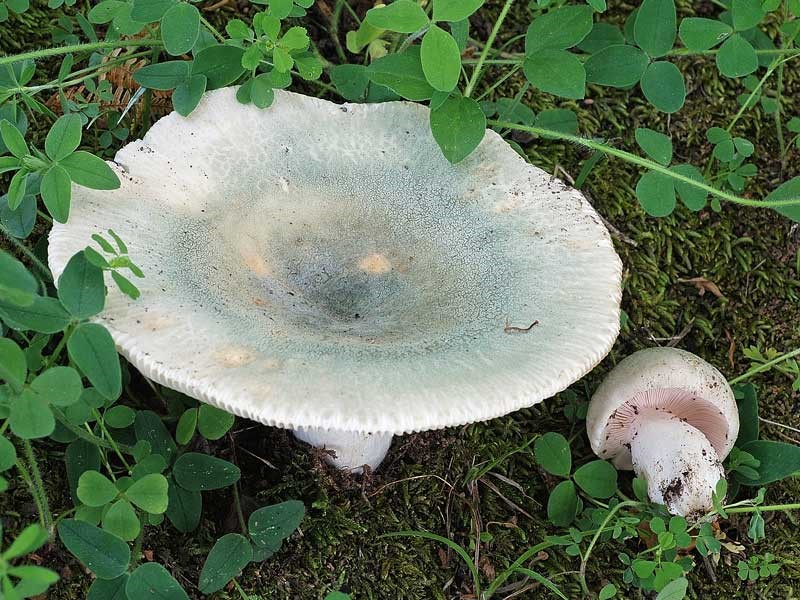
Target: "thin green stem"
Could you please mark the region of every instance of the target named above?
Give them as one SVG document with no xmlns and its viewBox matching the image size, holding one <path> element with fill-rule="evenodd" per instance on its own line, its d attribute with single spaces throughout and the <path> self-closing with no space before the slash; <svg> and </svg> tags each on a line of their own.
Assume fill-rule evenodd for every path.
<svg viewBox="0 0 800 600">
<path fill-rule="evenodd" d="M 120 450 L 118 445 L 106 427 L 103 417 L 96 408 L 92 408 L 92 412 L 103 433 L 104 438 L 108 440 L 114 451 L 122 463 L 126 470 L 130 473 L 132 469 Z"/>
<path fill-rule="evenodd" d="M 786 61 L 780 53 L 772 62 L 767 69 L 765 73 L 751 92 L 747 99 L 742 105 L 726 129 L 729 133 L 744 113 L 746 109 L 750 107 L 751 100 L 758 94 L 765 83 L 772 75 L 776 69 L 782 65 Z M 797 35 L 799 31 L 795 31 L 788 39 L 784 40 L 779 50 L 787 50 L 793 52 L 795 56 L 800 53 L 797 49 L 787 48 L 787 46 L 790 46 Z"/>
<path fill-rule="evenodd" d="M 6 227 L 0 224 L 0 233 L 17 249 L 23 254 L 48 282 L 52 282 L 53 279 L 49 269 L 29 248 L 10 233 Z"/>
<path fill-rule="evenodd" d="M 506 0 L 496 22 L 493 27 L 479 58 L 478 62 L 473 70 L 472 75 L 465 89 L 464 94 L 465 97 L 470 97 L 478 81 L 485 61 L 499 31 L 511 7 L 513 0 Z"/>
<path fill-rule="evenodd" d="M 54 415 L 59 422 L 67 429 L 73 433 L 78 437 L 95 445 L 110 450 L 115 450 L 108 441 L 93 434 L 71 423 L 62 412 L 54 407 L 51 407 Z M 133 447 L 117 442 L 116 441 L 117 448 L 122 452 L 133 455 Z"/>
<path fill-rule="evenodd" d="M 800 355 L 800 347 L 766 362 L 753 367 L 743 374 L 733 379 L 729 380 L 729 385 L 734 385 L 750 378 L 756 374 L 770 369 L 775 365 L 790 359 L 796 356 Z"/>
<path fill-rule="evenodd" d="M 224 42 L 226 39 L 206 18 L 201 15 L 200 18 L 201 23 L 216 37 L 219 42 Z"/>
<path fill-rule="evenodd" d="M 37 508 L 41 525 L 46 529 L 47 527 L 45 515 L 45 508 L 42 504 L 40 497 L 32 478 L 31 474 L 22 459 L 18 458 L 15 465 L 21 477 L 27 486 Z"/>
<path fill-rule="evenodd" d="M 589 593 L 585 575 L 588 560 L 602 532 L 617 512 L 626 507 L 641 506 L 642 503 L 635 501 L 624 501 L 614 506 L 608 513 L 598 529 L 592 538 L 582 558 L 579 571 L 579 576 L 580 584 L 584 594 L 588 595 Z"/>
<path fill-rule="evenodd" d="M 248 530 L 242 509 L 240 495 L 238 489 L 238 482 L 233 484 L 233 494 L 237 518 L 242 532 L 246 536 L 248 536 Z"/>
<path fill-rule="evenodd" d="M 506 59 L 488 59 L 481 61 L 479 57 L 478 59 L 463 59 L 461 64 L 473 65 L 477 64 L 490 65 L 520 65 L 524 62 L 522 60 Z"/>
<path fill-rule="evenodd" d="M 235 588 L 239 594 L 242 599 L 243 600 L 250 600 L 250 598 L 244 591 L 239 584 L 236 579 L 232 580 Z"/>
<path fill-rule="evenodd" d="M 530 548 L 517 559 L 512 564 L 493 580 L 485 592 L 485 599 L 489 599 L 499 588 L 518 568 L 540 552 L 556 544 L 553 542 L 542 542 Z"/>
<path fill-rule="evenodd" d="M 21 441 L 30 472 L 30 474 L 33 484 L 33 488 L 38 496 L 37 507 L 39 509 L 45 529 L 50 533 L 52 528 L 53 518 L 50 510 L 45 487 L 30 440 L 25 439 Z"/>
<path fill-rule="evenodd" d="M 774 208 L 800 205 L 800 198 L 772 201 L 743 198 L 673 171 L 666 167 L 646 158 L 624 151 L 601 142 L 554 130 L 533 126 L 528 126 L 497 120 L 489 120 L 488 125 L 498 126 L 508 129 L 517 130 L 578 144 L 591 149 L 596 150 L 659 173 L 678 181 L 703 190 L 716 197 L 739 205 L 766 208 Z"/>
<path fill-rule="evenodd" d="M 511 77 L 522 67 L 522 63 L 517 63 L 513 68 L 509 70 L 501 77 L 487 89 L 482 92 L 476 99 L 478 102 L 490 94 L 507 80 Z"/>
<path fill-rule="evenodd" d="M 9 56 L 0 57 L 0 66 L 28 60 L 36 60 L 48 57 L 83 52 L 92 52 L 98 50 L 133 47 L 158 47 L 163 45 L 162 40 L 150 39 L 137 39 L 135 40 L 123 40 L 101 41 L 89 43 L 47 48 Z"/>
<path fill-rule="evenodd" d="M 29 93 L 36 93 L 50 89 L 62 89 L 78 85 L 98 75 L 99 73 L 112 70 L 118 65 L 133 59 L 149 55 L 151 51 L 147 51 L 127 53 L 114 59 L 108 60 L 100 64 L 74 71 L 70 74 L 74 79 L 60 81 L 56 79 L 45 84 L 33 86 L 25 86 L 10 90 Z"/>
<path fill-rule="evenodd" d="M 337 55 L 342 63 L 347 63 L 348 61 L 340 40 L 339 37 L 339 25 L 341 17 L 341 14 L 345 4 L 345 0 L 336 0 L 336 2 L 330 18 L 330 28 L 329 32 L 330 36 L 333 41 Z"/>
<path fill-rule="evenodd" d="M 783 109 L 782 105 L 783 95 L 784 71 L 784 64 L 781 64 L 778 70 L 776 86 L 776 109 L 773 115 L 775 124 L 777 137 L 779 145 L 779 154 L 781 157 L 781 166 L 783 169 L 783 158 L 786 152 L 786 147 L 782 122 L 782 115 Z"/>
<path fill-rule="evenodd" d="M 800 510 L 800 503 L 787 503 L 789 504 L 784 504 L 761 506 L 738 507 L 734 508 L 726 508 L 725 511 L 730 514 L 735 513 L 767 512 L 795 510 Z"/>
<path fill-rule="evenodd" d="M 144 533 L 145 527 L 141 525 L 139 533 L 135 541 L 131 556 L 131 561 L 130 570 L 133 571 L 136 567 L 140 559 Z"/>
<path fill-rule="evenodd" d="M 59 359 L 60 355 L 68 341 L 75 327 L 73 324 L 67 326 L 61 339 L 54 350 L 47 358 L 43 365 L 43 370 L 45 370 L 52 366 Z"/>
</svg>

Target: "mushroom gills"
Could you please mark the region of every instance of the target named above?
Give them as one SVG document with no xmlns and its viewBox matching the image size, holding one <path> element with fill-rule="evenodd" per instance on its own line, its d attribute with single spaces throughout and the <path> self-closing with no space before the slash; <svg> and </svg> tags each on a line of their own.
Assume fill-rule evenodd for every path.
<svg viewBox="0 0 800 600">
<path fill-rule="evenodd" d="M 690 517 L 700 517 L 712 508 L 712 495 L 719 480 L 725 475 L 717 453 L 708 438 L 699 430 L 667 410 L 652 409 L 641 411 L 633 425 L 634 431 L 631 441 L 631 453 L 634 470 L 637 476 L 646 480 L 650 499 L 655 502 L 666 505 L 670 513 Z"/>
<path fill-rule="evenodd" d="M 314 429 L 298 429 L 293 431 L 296 438 L 317 448 L 333 452 L 325 455 L 326 462 L 340 469 L 348 470 L 357 474 L 362 472 L 365 465 L 373 470 L 377 469 L 385 457 L 391 444 L 393 436 L 391 433 L 365 433 L 345 431 Z"/>
</svg>

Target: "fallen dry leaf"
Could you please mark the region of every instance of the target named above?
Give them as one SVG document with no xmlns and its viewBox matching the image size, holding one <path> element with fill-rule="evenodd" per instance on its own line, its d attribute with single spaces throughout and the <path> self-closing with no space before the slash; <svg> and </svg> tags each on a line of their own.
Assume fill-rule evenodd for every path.
<svg viewBox="0 0 800 600">
<path fill-rule="evenodd" d="M 728 330 L 725 330 L 725 335 L 729 342 L 728 357 L 729 362 L 731 369 L 735 368 L 734 358 L 736 345 L 735 340 Z"/>
<path fill-rule="evenodd" d="M 684 283 L 692 283 L 698 290 L 699 295 L 702 296 L 708 291 L 718 298 L 724 299 L 725 297 L 717 285 L 713 282 L 703 277 L 695 277 L 688 279 L 679 279 L 679 282 Z"/>
</svg>

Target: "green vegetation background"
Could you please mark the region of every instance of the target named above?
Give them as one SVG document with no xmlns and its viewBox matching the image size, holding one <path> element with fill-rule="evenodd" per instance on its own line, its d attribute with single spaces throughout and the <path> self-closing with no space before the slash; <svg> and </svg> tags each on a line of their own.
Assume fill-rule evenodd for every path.
<svg viewBox="0 0 800 600">
<path fill-rule="evenodd" d="M 316 600 L 340 586 L 357 600 L 454 599 L 469 587 L 469 576 L 456 557 L 429 541 L 377 539 L 381 533 L 422 528 L 448 536 L 474 552 L 477 526 L 494 537 L 480 546 L 480 566 L 485 578 L 554 530 L 547 522 L 544 507 L 553 480 L 536 467 L 529 453 L 516 454 L 492 471 L 520 486 L 489 474 L 473 486 L 464 486 L 464 478 L 471 465 L 501 456 L 540 432 L 557 430 L 574 439 L 578 465 L 592 457 L 581 426 L 571 426 L 563 414 L 563 394 L 535 407 L 487 423 L 399 437 L 380 471 L 362 481 L 331 471 L 286 432 L 240 420 L 233 440 L 215 443 L 210 450 L 241 465 L 244 510 L 294 497 L 304 501 L 309 511 L 300 535 L 295 535 L 280 553 L 257 568 L 249 567 L 239 581 L 246 592 L 262 598 Z M 669 219 L 648 218 L 638 206 L 633 191 L 638 171 L 622 162 L 602 160 L 585 185 L 598 211 L 616 228 L 615 245 L 625 264 L 623 307 L 630 319 L 607 360 L 571 389 L 584 399 L 617 360 L 636 350 L 683 335 L 677 346 L 702 355 L 731 378 L 747 369 L 742 349 L 750 344 L 786 350 L 800 345 L 800 228 L 770 211 L 725 206 L 719 215 L 708 209 L 696 214 L 681 207 Z M 554 104 L 578 110 L 581 133 L 608 137 L 623 148 L 634 149 L 633 130 L 641 125 L 673 134 L 677 161 L 704 165 L 711 150 L 704 133 L 710 125 L 726 125 L 738 109 L 736 96 L 744 91 L 740 82 L 720 79 L 710 57 L 676 59 L 687 77 L 688 105 L 671 118 L 650 108 L 638 93 L 591 87 L 585 102 L 560 101 Z M 736 578 L 736 557 L 726 553 L 712 572 L 700 561 L 691 576 L 690 598 L 794 598 L 800 585 L 800 514 L 768 513 L 767 540 L 753 547 L 745 540 L 746 516 L 736 516 L 723 527 L 731 539 L 744 541 L 748 552 L 771 552 L 787 562 L 777 577 L 745 585 Z M 205 495 L 204 522 L 194 535 L 181 535 L 166 525 L 148 529 L 143 548 L 170 569 L 192 595 L 199 597 L 195 587 L 202 561 L 217 537 L 237 527 L 229 491 Z M 759 177 L 746 189 L 750 197 L 762 197 L 780 182 L 800 174 L 800 151 L 793 149 L 783 161 L 779 160 L 774 119 L 757 108 L 748 111 L 735 131 L 755 142 Z M 49 45 L 49 29 L 58 13 L 38 2 L 28 12 L 0 25 L 0 54 Z M 798 427 L 800 395 L 791 392 L 789 379 L 776 373 L 758 377 L 762 416 Z M 89 581 L 78 563 L 55 545 L 39 552 L 42 564 L 60 571 L 63 580 L 48 593 L 51 600 L 83 598 Z M 552 173 L 558 166 L 575 177 L 586 151 L 556 142 L 519 139 L 534 164 Z M 71 506 L 62 465 L 63 447 L 46 443 L 37 445 L 50 487 L 50 501 L 56 513 Z M 588 580 L 595 591 L 608 581 L 621 585 L 623 568 L 615 556 L 623 547 L 608 543 L 597 550 L 588 567 Z M 0 496 L 0 516 L 9 532 L 35 519 L 35 506 L 21 485 Z M 533 567 L 549 577 L 572 598 L 581 595 L 573 574 L 578 560 L 551 551 Z M 789 116 L 800 116 L 800 69 L 785 69 L 784 109 Z M 795 502 L 800 496 L 800 480 L 794 479 L 769 488 L 768 503 Z M 503 33 L 506 38 L 523 32 L 530 20 L 526 0 L 518 1 Z M 312 9 L 308 26 L 322 50 L 330 49 L 326 20 L 319 7 Z M 253 13 L 253 5 L 237 0 L 208 15 L 216 23 Z M 500 6 L 490 1 L 472 20 L 474 36 L 484 38 Z M 715 10 L 710 2 L 681 2 L 680 16 L 703 15 Z M 717 285 L 725 298 L 706 293 L 684 280 L 701 276 Z M 612 1 L 607 19 L 623 19 L 637 4 Z M 536 110 L 553 107 L 552 98 L 529 91 L 524 100 Z M 500 87 L 494 97 L 512 97 L 524 83 L 522 75 Z M 786 430 L 763 425 L 763 437 L 786 440 Z M 542 598 L 547 594 L 540 587 L 520 598 Z M 483 81 L 490 83 L 503 72 L 488 69 Z M 623 589 L 624 598 L 638 598 L 641 593 Z M 239 597 L 223 590 L 215 598 Z M 154 400 L 129 399 L 155 407 Z"/>
</svg>

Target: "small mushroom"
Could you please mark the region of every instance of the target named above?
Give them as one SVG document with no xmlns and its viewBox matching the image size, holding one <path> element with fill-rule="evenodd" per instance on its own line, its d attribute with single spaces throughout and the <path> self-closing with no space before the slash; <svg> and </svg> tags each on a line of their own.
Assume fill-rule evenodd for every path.
<svg viewBox="0 0 800 600">
<path fill-rule="evenodd" d="M 590 403 L 587 416 L 587 431 L 593 450 L 599 457 L 612 460 L 618 469 L 633 469 L 637 476 L 646 480 L 650 499 L 666 506 L 672 514 L 696 518 L 712 509 L 712 493 L 724 473 L 721 462 L 730 451 L 738 435 L 739 423 L 737 407 L 732 391 L 723 375 L 714 367 L 695 355 L 682 350 L 664 347 L 641 350 L 621 361 L 609 374 L 597 390 Z"/>
<path fill-rule="evenodd" d="M 120 149 L 113 164 L 123 183 L 117 191 L 97 191 L 75 186 L 70 223 L 52 227 L 48 261 L 57 279 L 72 254 L 91 244 L 91 235 L 112 228 L 121 236 L 145 277 L 136 281 L 142 296 L 135 302 L 121 293 L 109 277 L 107 305 L 98 318 L 110 331 L 121 353 L 148 378 L 243 417 L 295 431 L 298 438 L 335 452 L 334 464 L 352 470 L 379 465 L 394 435 L 453 426 L 497 417 L 544 400 L 586 374 L 606 355 L 618 334 L 621 266 L 605 227 L 585 197 L 524 160 L 496 133 L 489 130 L 475 152 L 456 166 L 446 160 L 431 134 L 428 107 L 404 102 L 341 105 L 276 89 L 274 104 L 265 110 L 239 103 L 233 88 L 210 91 L 187 119 L 174 113 L 158 121 L 143 138 Z"/>
</svg>

